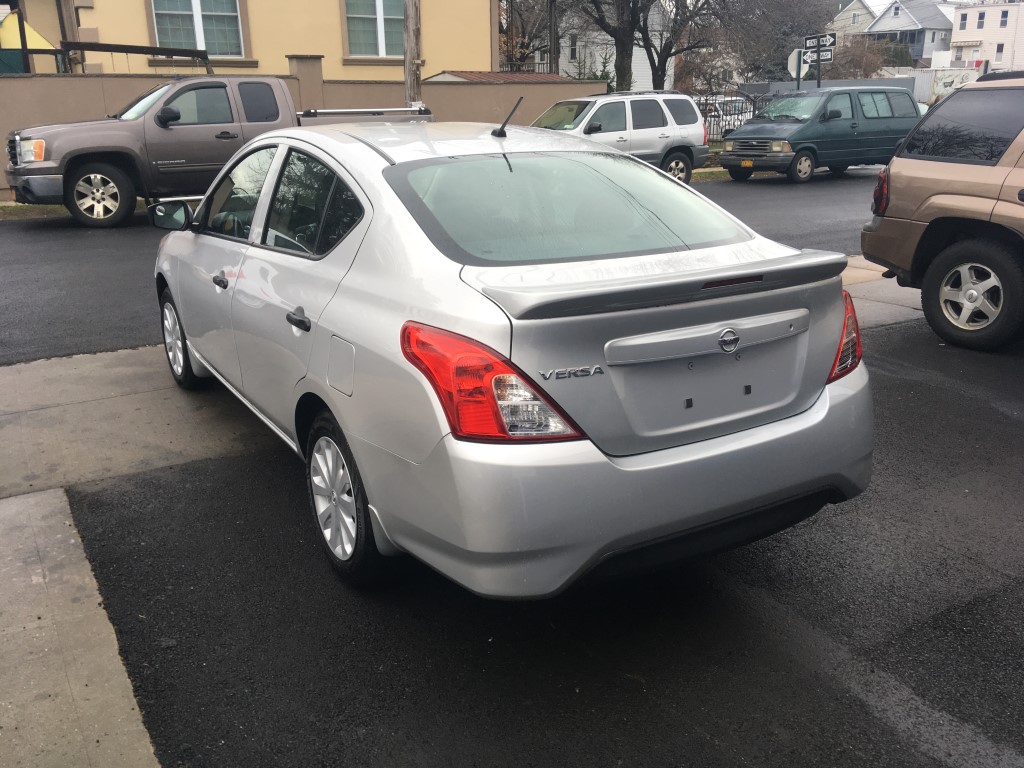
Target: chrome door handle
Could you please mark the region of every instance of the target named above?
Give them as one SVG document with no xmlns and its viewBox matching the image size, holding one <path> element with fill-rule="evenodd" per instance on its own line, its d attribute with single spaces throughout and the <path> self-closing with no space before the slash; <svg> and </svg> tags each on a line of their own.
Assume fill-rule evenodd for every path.
<svg viewBox="0 0 1024 768">
<path fill-rule="evenodd" d="M 627 141 L 628 140 L 624 137 L 620 137 L 616 139 L 616 142 L 621 143 L 623 143 Z"/>
<path fill-rule="evenodd" d="M 238 138 L 238 134 L 225 131 L 223 131 L 215 135 L 215 139 L 229 140 Z"/>
<path fill-rule="evenodd" d="M 308 317 L 305 316 L 304 309 L 300 306 L 293 311 L 287 312 L 286 317 L 287 321 L 292 325 L 298 328 L 302 331 L 307 332 L 311 331 L 311 322 Z"/>
<path fill-rule="evenodd" d="M 663 139 L 670 138 L 670 135 L 668 134 L 661 134 L 657 137 Z"/>
<path fill-rule="evenodd" d="M 856 122 L 852 122 L 850 125 L 851 128 L 856 128 L 858 127 L 858 123 Z"/>
<path fill-rule="evenodd" d="M 222 289 L 226 290 L 229 284 L 227 279 L 223 271 L 221 273 L 212 277 L 212 281 L 214 284 Z"/>
</svg>

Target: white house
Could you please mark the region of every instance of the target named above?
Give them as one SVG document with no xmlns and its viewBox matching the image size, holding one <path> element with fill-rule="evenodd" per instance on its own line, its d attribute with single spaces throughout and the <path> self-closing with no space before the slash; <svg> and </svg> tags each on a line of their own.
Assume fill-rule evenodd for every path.
<svg viewBox="0 0 1024 768">
<path fill-rule="evenodd" d="M 951 44 L 951 67 L 971 66 L 981 68 L 986 60 L 990 71 L 1016 70 L 1024 67 L 1024 20 L 1021 15 L 1020 3 L 985 3 L 957 8 L 954 14 Z"/>
</svg>

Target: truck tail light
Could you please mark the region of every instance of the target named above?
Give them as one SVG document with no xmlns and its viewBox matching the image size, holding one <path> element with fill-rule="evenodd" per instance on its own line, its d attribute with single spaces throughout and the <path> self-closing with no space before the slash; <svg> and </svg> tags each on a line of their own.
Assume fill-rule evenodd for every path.
<svg viewBox="0 0 1024 768">
<path fill-rule="evenodd" d="M 873 193 L 873 199 L 871 209 L 872 213 L 877 216 L 884 216 L 889 203 L 889 169 L 887 165 L 879 173 Z"/>
<path fill-rule="evenodd" d="M 856 314 L 852 299 L 849 293 L 843 290 L 844 306 L 844 316 L 842 332 L 838 351 L 826 384 L 830 384 L 853 371 L 859 364 L 862 358 L 862 341 Z"/>
<path fill-rule="evenodd" d="M 532 442 L 582 439 L 583 433 L 559 408 L 536 391 L 534 383 L 508 360 L 492 349 L 469 338 L 433 327 L 409 321 L 401 329 L 401 345 L 405 358 L 422 372 L 432 386 L 442 406 L 454 437 L 465 440 L 492 442 Z"/>
</svg>

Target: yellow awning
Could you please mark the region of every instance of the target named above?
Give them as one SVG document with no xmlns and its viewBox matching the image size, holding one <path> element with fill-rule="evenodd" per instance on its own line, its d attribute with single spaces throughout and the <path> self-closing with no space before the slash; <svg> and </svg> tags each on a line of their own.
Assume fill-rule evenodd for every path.
<svg viewBox="0 0 1024 768">
<path fill-rule="evenodd" d="M 0 24 L 0 49 L 22 49 L 18 21 L 18 16 L 17 12 L 11 12 Z M 56 48 L 32 28 L 30 24 L 26 23 L 25 27 L 27 47 L 31 49 L 53 49 Z"/>
</svg>

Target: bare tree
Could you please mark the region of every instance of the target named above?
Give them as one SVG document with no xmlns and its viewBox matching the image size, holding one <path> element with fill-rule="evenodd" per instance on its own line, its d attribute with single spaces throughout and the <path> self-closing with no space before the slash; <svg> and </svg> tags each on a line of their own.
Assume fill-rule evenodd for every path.
<svg viewBox="0 0 1024 768">
<path fill-rule="evenodd" d="M 675 57 L 686 52 L 707 47 L 711 39 L 710 30 L 715 26 L 717 5 L 714 0 L 657 0 L 642 11 L 637 31 L 638 44 L 645 50 L 651 69 L 653 88 L 657 90 L 665 88 L 668 65 Z"/>
<path fill-rule="evenodd" d="M 886 43 L 872 40 L 862 35 L 850 35 L 844 44 L 835 47 L 833 63 L 828 66 L 827 70 L 831 78 L 870 78 L 886 65 L 890 57 L 890 46 Z"/>
<path fill-rule="evenodd" d="M 632 66 L 633 48 L 637 41 L 641 20 L 650 12 L 651 6 L 661 0 L 574 0 L 571 7 L 612 39 L 615 50 L 615 86 L 617 90 L 628 89 L 633 81 Z"/>
</svg>

